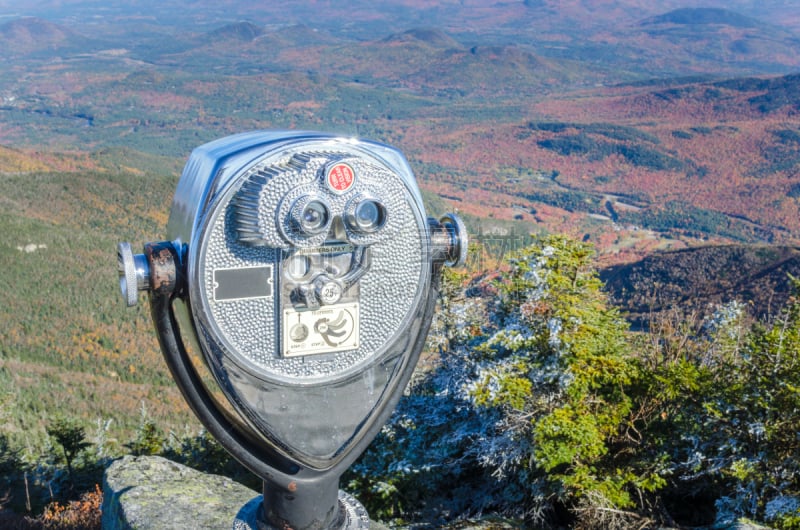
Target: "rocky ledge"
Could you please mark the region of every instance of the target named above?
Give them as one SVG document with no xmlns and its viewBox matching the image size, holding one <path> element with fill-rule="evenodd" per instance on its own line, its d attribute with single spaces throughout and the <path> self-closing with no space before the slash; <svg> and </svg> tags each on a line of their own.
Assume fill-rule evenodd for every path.
<svg viewBox="0 0 800 530">
<path fill-rule="evenodd" d="M 126 456 L 111 464 L 105 473 L 103 486 L 102 529 L 109 530 L 185 529 L 190 528 L 216 530 L 233 528 L 234 521 L 242 507 L 258 496 L 258 493 L 225 477 L 203 473 L 160 457 L 142 457 Z"/>
<path fill-rule="evenodd" d="M 255 517 L 261 502 L 261 496 L 255 491 L 225 477 L 203 473 L 160 457 L 151 456 L 143 457 L 126 456 L 111 464 L 105 472 L 103 484 L 104 497 L 102 509 L 102 530 L 184 530 L 189 528 L 197 530 L 256 530 Z M 371 522 L 369 530 L 386 530 L 385 526 Z"/>
</svg>

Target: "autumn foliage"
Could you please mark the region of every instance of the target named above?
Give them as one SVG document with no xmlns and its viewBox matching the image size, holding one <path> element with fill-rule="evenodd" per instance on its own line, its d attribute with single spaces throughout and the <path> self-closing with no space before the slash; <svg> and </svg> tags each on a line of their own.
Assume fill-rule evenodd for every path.
<svg viewBox="0 0 800 530">
<path fill-rule="evenodd" d="M 83 494 L 79 500 L 71 501 L 64 505 L 55 502 L 47 506 L 40 519 L 43 523 L 45 530 L 94 530 L 100 528 L 101 508 L 103 496 L 102 490 L 96 485 L 94 491 Z"/>
</svg>

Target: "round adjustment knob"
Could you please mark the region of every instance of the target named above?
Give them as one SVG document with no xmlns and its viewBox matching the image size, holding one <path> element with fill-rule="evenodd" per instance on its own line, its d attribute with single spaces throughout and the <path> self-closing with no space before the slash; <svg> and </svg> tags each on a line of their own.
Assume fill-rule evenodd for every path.
<svg viewBox="0 0 800 530">
<path fill-rule="evenodd" d="M 118 257 L 118 268 L 120 288 L 123 297 L 128 307 L 132 307 L 136 305 L 138 301 L 138 291 L 148 290 L 149 286 L 149 267 L 146 258 L 143 254 L 134 255 L 130 244 L 126 242 L 118 243 L 117 251 Z"/>
<path fill-rule="evenodd" d="M 455 213 L 447 213 L 439 221 L 446 231 L 449 237 L 449 242 L 447 247 L 445 265 L 452 267 L 459 267 L 466 264 L 469 239 L 466 227 L 462 220 Z"/>
</svg>

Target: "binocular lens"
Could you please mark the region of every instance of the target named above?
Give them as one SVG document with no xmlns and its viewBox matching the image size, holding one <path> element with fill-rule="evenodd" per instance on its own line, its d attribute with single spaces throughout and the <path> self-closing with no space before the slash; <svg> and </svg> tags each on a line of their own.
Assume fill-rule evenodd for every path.
<svg viewBox="0 0 800 530">
<path fill-rule="evenodd" d="M 329 222 L 330 215 L 327 206 L 322 202 L 318 200 L 313 200 L 304 205 L 298 219 L 301 230 L 305 233 L 311 235 L 318 234 L 327 229 Z"/>
<path fill-rule="evenodd" d="M 373 232 L 379 229 L 384 225 L 386 217 L 385 207 L 378 201 L 371 199 L 363 199 L 356 204 L 351 216 L 348 216 L 350 221 L 351 227 L 362 232 Z"/>
</svg>

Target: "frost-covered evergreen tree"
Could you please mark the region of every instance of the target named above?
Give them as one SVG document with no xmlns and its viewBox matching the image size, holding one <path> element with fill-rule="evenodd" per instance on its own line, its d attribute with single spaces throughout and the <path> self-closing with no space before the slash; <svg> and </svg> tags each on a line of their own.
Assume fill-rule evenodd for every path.
<svg viewBox="0 0 800 530">
<path fill-rule="evenodd" d="M 413 383 L 388 425 L 346 478 L 374 517 L 422 520 L 435 526 L 453 519 L 493 513 L 516 518 L 533 527 L 621 528 L 724 523 L 746 516 L 782 529 L 800 529 L 800 302 L 792 300 L 781 317 L 770 324 L 750 324 L 743 305 L 735 302 L 721 306 L 707 322 L 677 311 L 653 321 L 649 333 L 631 333 L 617 311 L 609 305 L 594 269 L 591 246 L 563 236 L 547 236 L 516 255 L 492 281 L 448 273 L 430 346 L 439 356 Z"/>
<path fill-rule="evenodd" d="M 779 317 L 770 324 L 755 324 L 744 333 L 739 333 L 738 318 L 731 318 L 719 328 L 727 338 L 741 335 L 741 340 L 729 341 L 727 356 L 718 356 L 722 363 L 714 372 L 718 393 L 708 392 L 704 404 L 707 412 L 694 461 L 698 471 L 716 477 L 726 485 L 717 504 L 717 522 L 725 523 L 742 516 L 765 521 L 778 529 L 800 529 L 800 304 L 797 299 L 792 299 Z"/>
<path fill-rule="evenodd" d="M 511 261 L 511 271 L 501 279 L 497 311 L 497 329 L 477 350 L 482 357 L 468 392 L 475 406 L 499 411 L 502 419 L 496 426 L 496 438 L 507 439 L 516 451 L 488 453 L 483 462 L 494 469 L 495 475 L 512 477 L 527 494 L 529 512 L 541 510 L 537 505 L 566 507 L 582 525 L 607 527 L 628 524 L 624 521 L 637 515 L 623 511 L 635 507 L 640 494 L 658 489 L 665 483 L 653 466 L 642 466 L 629 456 L 633 439 L 628 436 L 633 403 L 628 391 L 638 376 L 638 366 L 628 350 L 627 324 L 608 303 L 593 265 L 593 249 L 588 245 L 563 236 L 548 236 Z"/>
<path fill-rule="evenodd" d="M 626 455 L 626 431 L 632 403 L 625 391 L 638 371 L 627 350 L 625 321 L 607 303 L 592 264 L 592 247 L 566 237 L 550 236 L 521 252 L 483 297 L 454 299 L 455 290 L 447 288 L 440 329 L 446 330 L 439 365 L 414 387 L 381 437 L 356 468 L 353 485 L 372 492 L 371 499 L 392 499 L 387 505 L 371 506 L 397 515 L 414 507 L 436 511 L 441 517 L 494 511 L 544 525 L 557 510 L 571 511 L 572 516 L 608 527 L 610 513 L 616 519 L 634 516 L 623 511 L 636 505 L 631 493 L 656 489 L 663 481 L 649 469 L 640 469 Z M 382 465 L 395 471 L 389 480 L 369 475 Z M 418 493 L 419 499 L 397 499 L 409 490 Z"/>
<path fill-rule="evenodd" d="M 485 305 L 493 296 L 465 296 L 466 275 L 444 270 L 440 307 L 434 320 L 428 346 L 436 356 L 435 368 L 418 375 L 397 408 L 392 418 L 360 460 L 351 468 L 346 477 L 350 489 L 355 490 L 371 515 L 383 519 L 421 519 L 437 525 L 453 518 L 499 511 L 508 503 L 521 500 L 519 495 L 506 488 L 504 483 L 491 476 L 491 471 L 481 465 L 480 441 L 494 436 L 498 414 L 476 410 L 465 389 L 472 376 L 472 348 L 483 340 L 482 330 L 488 319 Z"/>
</svg>

